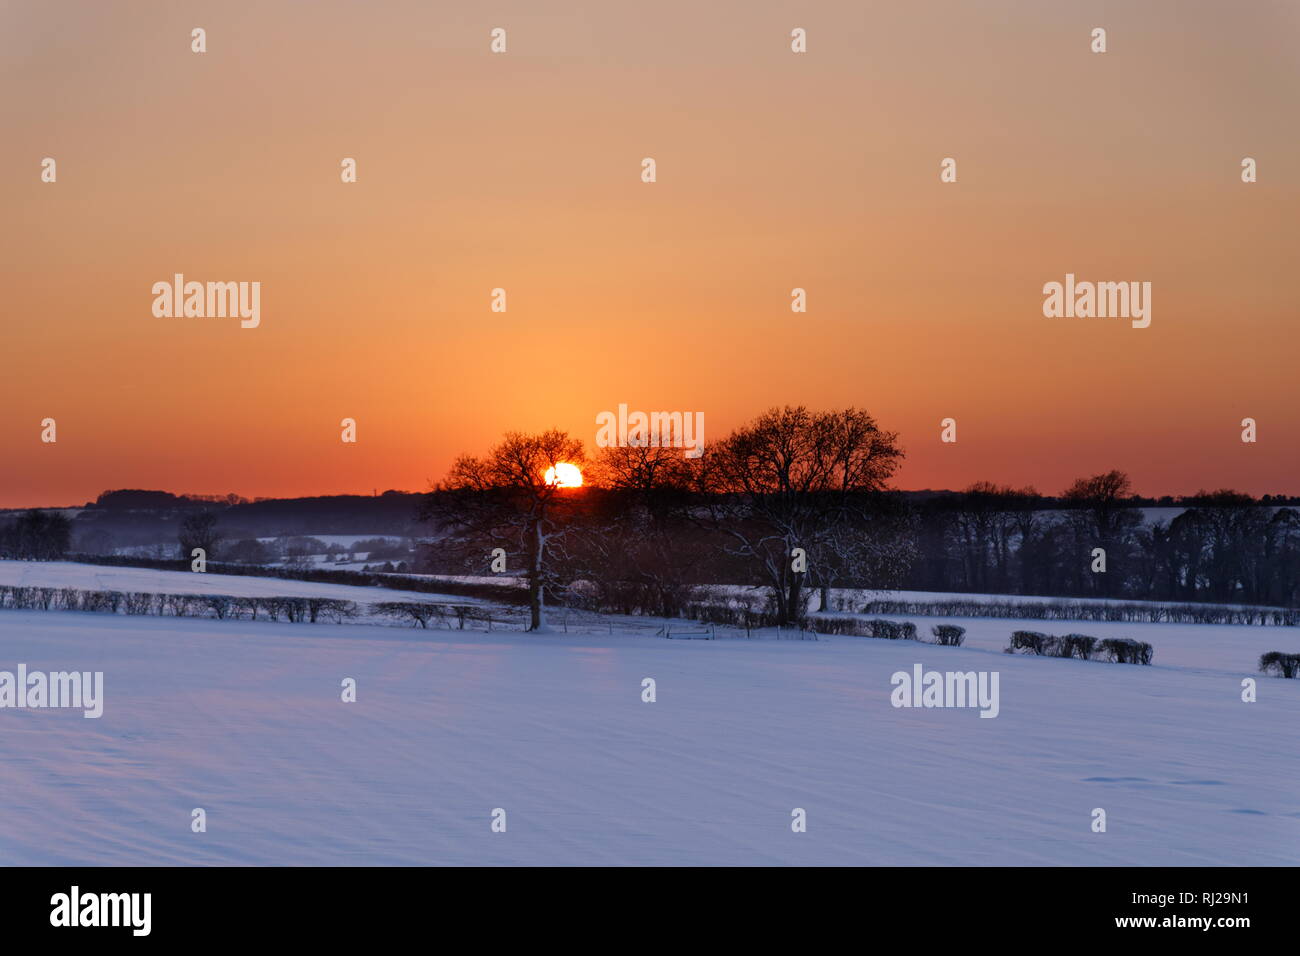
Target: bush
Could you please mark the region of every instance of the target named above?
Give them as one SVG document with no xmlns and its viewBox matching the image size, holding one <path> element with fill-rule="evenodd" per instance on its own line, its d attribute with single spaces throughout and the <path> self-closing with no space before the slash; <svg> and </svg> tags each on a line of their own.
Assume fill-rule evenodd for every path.
<svg viewBox="0 0 1300 956">
<path fill-rule="evenodd" d="M 206 594 L 172 594 L 145 592 L 127 592 L 12 586 L 0 586 L 0 608 L 21 609 L 63 610 L 117 614 L 119 610 L 128 615 L 171 615 L 183 617 L 239 618 L 245 616 L 257 621 L 259 611 L 264 611 L 271 620 L 284 619 L 291 622 L 330 620 L 341 622 L 357 615 L 358 607 L 355 602 L 337 599 L 289 597 L 261 598 Z"/>
<path fill-rule="evenodd" d="M 1295 678 L 1300 672 L 1300 654 L 1290 654 L 1274 651 L 1262 655 L 1259 660 L 1259 670 L 1265 674 L 1275 673 L 1284 678 Z"/>
<path fill-rule="evenodd" d="M 527 590 L 516 585 L 473 583 L 443 578 L 402 577 L 395 578 L 358 571 L 323 568 L 314 565 L 296 569 L 214 562 L 209 560 L 208 572 L 242 576 L 269 577 L 325 583 L 333 583 L 479 598 L 503 604 L 527 605 Z M 190 560 L 157 559 L 129 556 L 110 556 L 78 555 L 76 559 L 82 563 L 114 567 L 140 567 L 158 570 L 173 570 L 190 572 Z"/>
<path fill-rule="evenodd" d="M 154 603 L 154 595 L 146 592 L 129 592 L 124 595 L 124 605 L 127 615 L 148 615 Z"/>
<path fill-rule="evenodd" d="M 1071 621 L 1094 621 L 1140 623 L 1172 623 L 1293 626 L 1300 624 L 1300 608 L 1290 608 L 1187 603 L 1179 604 L 1130 601 L 1118 602 L 1102 602 L 1062 599 L 1043 601 L 999 601 L 954 598 L 940 601 L 900 600 L 867 600 L 857 610 L 864 614 L 917 615 L 948 617 L 979 617 Z"/>
<path fill-rule="evenodd" d="M 356 617 L 358 613 L 357 605 L 351 601 L 339 599 L 309 598 L 307 602 L 309 622 L 314 623 L 321 619 L 332 620 L 337 623 L 341 623 L 345 620 Z"/>
<path fill-rule="evenodd" d="M 186 594 L 162 594 L 157 596 L 159 603 L 159 615 L 169 613 L 179 617 L 195 616 L 196 612 L 203 606 L 203 600 L 201 596 Z"/>
<path fill-rule="evenodd" d="M 1022 630 L 1013 632 L 1010 643 L 1009 650 L 1013 651 L 1022 650 L 1028 653 L 1041 656 L 1050 652 L 1050 648 L 1055 645 L 1055 638 L 1042 633 Z"/>
<path fill-rule="evenodd" d="M 1153 654 L 1151 644 L 1126 638 L 1101 640 L 1087 635 L 1071 634 L 1060 637 L 1029 631 L 1014 631 L 1005 652 L 1012 653 L 1018 650 L 1034 655 L 1093 660 L 1103 652 L 1111 662 L 1150 665 Z"/>
<path fill-rule="evenodd" d="M 427 628 L 429 620 L 434 619 L 441 621 L 444 617 L 442 609 L 435 604 L 423 602 L 380 602 L 373 605 L 374 610 L 381 615 L 400 620 L 410 620 L 413 627 L 417 624 L 422 628 Z"/>
<path fill-rule="evenodd" d="M 875 619 L 866 623 L 870 628 L 872 637 L 893 640 L 917 640 L 917 630 L 915 624 L 908 622 L 896 622 L 880 619 Z"/>
<path fill-rule="evenodd" d="M 964 641 L 965 629 L 957 625 L 934 625 L 931 630 L 938 644 L 946 646 L 961 646 Z"/>
<path fill-rule="evenodd" d="M 1074 657 L 1085 660 L 1091 660 L 1098 647 L 1098 639 L 1090 636 L 1077 634 L 1070 634 L 1058 639 L 1057 656 L 1069 658 Z"/>
<path fill-rule="evenodd" d="M 631 615 L 635 614 L 659 617 L 691 616 L 687 608 L 704 606 L 698 599 L 703 595 L 697 587 L 670 579 L 659 578 L 644 580 L 606 580 L 598 578 L 574 582 L 558 596 L 563 604 L 595 611 Z"/>
<path fill-rule="evenodd" d="M 1101 641 L 1101 651 L 1107 655 L 1107 659 L 1113 662 L 1132 664 L 1150 665 L 1153 654 L 1152 646 L 1148 643 L 1126 638 L 1108 639 Z"/>
<path fill-rule="evenodd" d="M 698 622 L 727 626 L 748 630 L 772 627 L 777 626 L 778 620 L 776 613 L 758 609 L 756 600 L 752 598 L 735 598 L 724 604 L 716 603 L 688 603 L 683 610 L 683 616 Z"/>
<path fill-rule="evenodd" d="M 308 613 L 308 599 L 304 598 L 277 596 L 257 599 L 258 607 L 266 612 L 271 621 L 279 621 L 281 614 L 287 622 L 296 623 L 304 621 Z"/>
<path fill-rule="evenodd" d="M 850 617 L 811 617 L 807 623 L 808 629 L 820 634 L 873 637 L 869 623 Z"/>
<path fill-rule="evenodd" d="M 218 619 L 223 619 L 230 613 L 234 603 L 234 598 L 224 595 L 203 595 L 202 599 L 206 606 L 214 615 Z"/>
</svg>

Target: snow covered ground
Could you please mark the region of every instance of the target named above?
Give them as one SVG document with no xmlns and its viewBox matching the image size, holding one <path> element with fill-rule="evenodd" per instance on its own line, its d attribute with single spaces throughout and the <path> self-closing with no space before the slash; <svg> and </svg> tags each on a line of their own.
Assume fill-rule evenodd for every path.
<svg viewBox="0 0 1300 956">
<path fill-rule="evenodd" d="M 357 542 L 379 540 L 392 544 L 407 540 L 399 536 L 384 534 L 292 534 L 294 535 L 265 536 L 255 539 L 264 544 L 271 544 L 283 538 L 294 539 L 313 539 L 327 545 L 337 545 L 351 550 Z"/>
<path fill-rule="evenodd" d="M 167 571 L 128 567 L 112 567 L 70 562 L 33 562 L 0 560 L 0 585 L 13 585 L 180 594 L 222 594 L 249 597 L 314 597 L 351 600 L 363 602 L 413 600 L 477 603 L 473 598 L 380 588 L 351 586 L 268 577 L 229 575 L 209 572 Z"/>
<path fill-rule="evenodd" d="M 0 862 L 7 864 L 1290 864 L 1300 863 L 1300 773 L 1293 739 L 1300 722 L 1300 682 L 1260 678 L 1258 703 L 1242 703 L 1240 680 L 1253 672 L 1257 647 L 1295 649 L 1295 629 L 1088 624 L 1086 633 L 1124 632 L 1156 645 L 1155 667 L 1009 656 L 997 652 L 1017 625 L 1053 630 L 1042 622 L 969 620 L 971 646 L 960 648 L 846 637 L 820 641 L 674 641 L 617 633 L 604 636 L 496 634 L 0 610 L 0 670 L 103 670 L 105 711 L 96 721 L 75 710 L 0 710 Z M 896 709 L 890 704 L 891 675 L 919 664 L 928 669 L 1000 672 L 1000 714 L 983 720 L 974 709 Z M 1090 831 L 1092 809 L 1106 809 L 1107 833 Z M 207 812 L 207 833 L 191 833 L 191 810 Z M 793 809 L 807 810 L 807 833 L 791 832 Z M 342 703 L 340 683 L 357 680 L 357 702 Z M 506 810 L 507 832 L 491 832 L 493 809 Z M 657 701 L 641 702 L 645 677 L 657 681 Z"/>
<path fill-rule="evenodd" d="M 876 589 L 852 589 L 830 588 L 832 612 L 837 614 L 846 601 L 854 614 L 867 613 L 860 610 L 870 602 L 908 602 L 922 604 L 955 602 L 1016 605 L 1049 603 L 1106 606 L 1134 605 L 1139 606 L 1162 605 L 1173 607 L 1185 606 L 1187 602 L 1078 597 L 1057 597 L 1033 595 Z M 716 598 L 727 599 L 757 598 L 761 602 L 766 592 L 762 587 L 735 585 L 716 585 L 704 589 Z M 820 611 L 820 591 L 814 587 L 809 594 L 812 611 Z M 1223 605 L 1240 608 L 1247 605 Z"/>
</svg>

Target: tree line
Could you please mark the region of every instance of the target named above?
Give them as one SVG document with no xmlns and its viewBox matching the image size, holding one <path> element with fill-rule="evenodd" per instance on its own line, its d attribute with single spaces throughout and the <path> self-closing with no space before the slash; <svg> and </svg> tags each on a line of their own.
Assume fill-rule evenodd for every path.
<svg viewBox="0 0 1300 956">
<path fill-rule="evenodd" d="M 1292 507 L 1273 507 L 1232 489 L 1203 492 L 1180 500 L 1183 511 L 1166 520 L 1145 521 L 1143 511 L 1133 505 L 1130 478 L 1120 471 L 1077 480 L 1048 507 L 1033 488 L 1016 489 L 984 483 L 973 485 L 958 495 L 916 506 L 917 558 L 905 578 L 908 589 L 1191 602 L 1201 601 L 1295 607 L 1300 597 L 1300 511 Z M 1094 570 L 1093 549 L 1104 551 L 1104 571 Z"/>
<path fill-rule="evenodd" d="M 687 605 L 698 606 L 701 588 L 722 583 L 762 586 L 770 615 L 782 624 L 802 621 L 818 591 L 826 608 L 831 588 L 896 589 L 1242 603 L 1296 606 L 1300 566 L 1300 521 L 1294 508 L 1266 506 L 1234 490 L 1203 493 L 1185 501 L 1186 510 L 1169 521 L 1145 522 L 1127 475 L 1117 470 L 1081 478 L 1050 500 L 1035 491 L 978 483 L 959 493 L 919 501 L 889 487 L 904 454 L 897 437 L 860 409 L 817 412 L 790 406 L 770 409 L 690 460 L 660 435 L 586 455 L 582 443 L 558 429 L 534 435 L 510 433 L 484 456 L 463 456 L 424 497 L 420 516 L 435 528 L 422 565 L 429 572 L 511 573 L 527 583 L 532 628 L 543 627 L 547 602 L 585 603 L 599 610 L 674 616 Z M 544 477 L 562 461 L 583 469 L 583 487 L 567 488 Z"/>
<path fill-rule="evenodd" d="M 673 616 L 716 599 L 718 585 L 756 586 L 766 596 L 763 611 L 782 624 L 803 621 L 811 606 L 830 607 L 830 589 L 889 589 L 1300 607 L 1300 511 L 1227 489 L 1180 499 L 1181 511 L 1167 520 L 1146 521 L 1127 475 L 1117 470 L 1078 479 L 1052 499 L 1026 488 L 977 483 L 960 492 L 923 496 L 896 491 L 891 483 L 905 456 L 896 436 L 859 408 L 819 412 L 790 406 L 768 410 L 689 459 L 669 436 L 641 436 L 626 446 L 601 448 L 589 456 L 581 441 L 557 429 L 537 434 L 510 433 L 484 455 L 458 457 L 445 479 L 419 498 L 419 516 L 431 530 L 416 567 L 425 572 L 514 576 L 526 583 L 531 627 L 544 626 L 546 604 L 558 601 L 614 612 Z M 35 510 L 0 525 L 0 557 L 52 561 L 68 554 L 71 524 L 61 513 Z M 209 561 L 238 547 L 222 541 L 214 511 L 186 514 L 178 535 L 182 558 L 203 547 Z M 545 478 L 560 463 L 576 464 L 584 474 L 584 485 L 572 489 Z"/>
<path fill-rule="evenodd" d="M 71 537 L 71 522 L 64 514 L 54 511 L 30 510 L 20 515 L 14 520 L 0 526 L 0 558 L 23 560 L 61 560 L 68 554 Z"/>
</svg>

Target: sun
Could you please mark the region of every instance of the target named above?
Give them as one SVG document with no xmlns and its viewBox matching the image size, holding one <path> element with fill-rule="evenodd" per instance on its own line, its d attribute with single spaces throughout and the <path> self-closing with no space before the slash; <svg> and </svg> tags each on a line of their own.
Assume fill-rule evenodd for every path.
<svg viewBox="0 0 1300 956">
<path fill-rule="evenodd" d="M 545 471 L 544 480 L 547 485 L 554 485 L 559 488 L 573 488 L 582 486 L 583 478 L 580 470 L 576 465 L 561 462 Z"/>
</svg>

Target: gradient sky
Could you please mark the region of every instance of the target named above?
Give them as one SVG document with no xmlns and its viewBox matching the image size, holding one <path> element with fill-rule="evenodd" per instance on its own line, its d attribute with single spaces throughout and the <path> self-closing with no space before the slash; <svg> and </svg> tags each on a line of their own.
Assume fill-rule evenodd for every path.
<svg viewBox="0 0 1300 956">
<path fill-rule="evenodd" d="M 602 409 L 704 410 L 707 441 L 774 404 L 865 407 L 903 438 L 902 488 L 960 487 L 980 478 L 1057 492 L 1076 476 L 1122 467 L 1146 495 L 1217 488 L 1300 494 L 1295 275 L 1300 244 L 1300 5 L 1293 2 L 711 2 L 115 2 L 47 3 L 0 3 L 0 236 L 6 356 L 0 387 L 0 506 L 80 503 L 111 487 L 279 496 L 425 488 L 461 452 L 482 452 L 507 429 L 566 428 L 591 445 Z M 1070 272 L 1082 279 L 1152 281 L 1153 324 L 1141 331 L 1118 319 L 1045 319 L 1041 286 Z M 261 281 L 262 326 L 247 331 L 232 319 L 154 318 L 150 286 L 179 272 L 189 279 Z M 510 52 L 491 55 L 488 32 L 506 27 Z M 942 157 L 958 159 L 958 184 L 938 182 Z M 1109 53 L 1089 52 L 1092 27 L 1108 29 Z M 358 159 L 359 183 L 339 182 L 342 157 Z M 40 419 L 57 418 L 58 444 L 40 443 Z M 341 418 L 358 420 L 358 445 L 339 441 Z M 1259 420 L 1259 443 L 1240 442 L 1242 417 Z M 807 288 L 809 312 L 790 313 L 790 289 Z M 1243 156 L 1259 161 L 1259 183 L 1239 181 Z M 788 51 L 794 26 L 808 30 L 808 54 Z M 939 442 L 939 421 L 957 418 L 958 443 Z M 507 288 L 509 312 L 489 311 L 490 290 Z M 657 159 L 658 183 L 639 182 L 643 156 Z M 58 183 L 39 182 L 44 156 L 58 160 Z M 208 53 L 189 52 L 194 26 L 207 29 Z"/>
</svg>

